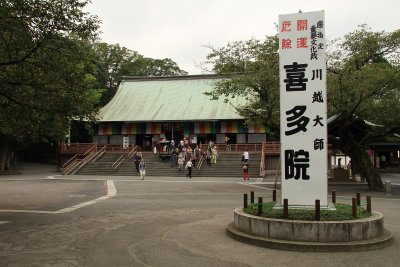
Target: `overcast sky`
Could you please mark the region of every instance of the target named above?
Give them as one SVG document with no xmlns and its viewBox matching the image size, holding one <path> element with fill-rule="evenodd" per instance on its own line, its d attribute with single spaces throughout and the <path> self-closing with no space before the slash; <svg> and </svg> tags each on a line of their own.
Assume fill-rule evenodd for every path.
<svg viewBox="0 0 400 267">
<path fill-rule="evenodd" d="M 101 29 L 101 40 L 112 45 L 118 43 L 147 57 L 162 59 L 169 58 L 178 63 L 179 67 L 187 71 L 191 74 L 199 74 L 203 71 L 197 67 L 205 59 L 210 50 L 203 45 L 211 45 L 215 47 L 221 47 L 232 41 L 245 40 L 254 38 L 262 40 L 267 35 L 272 35 L 276 33 L 274 23 L 278 23 L 278 15 L 283 14 L 297 13 L 300 9 L 305 12 L 325 10 L 326 38 L 331 39 L 338 38 L 356 29 L 358 25 L 366 23 L 374 30 L 392 31 L 400 27 L 400 1 L 396 0 L 276 0 L 270 1 L 266 0 L 92 0 L 91 4 L 85 9 L 91 13 L 97 15 L 102 22 Z"/>
</svg>

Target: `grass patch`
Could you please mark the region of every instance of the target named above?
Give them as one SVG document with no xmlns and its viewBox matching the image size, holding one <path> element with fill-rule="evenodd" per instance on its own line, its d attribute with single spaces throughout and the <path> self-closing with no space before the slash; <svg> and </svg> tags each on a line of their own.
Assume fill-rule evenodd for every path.
<svg viewBox="0 0 400 267">
<path fill-rule="evenodd" d="M 352 206 L 345 204 L 335 204 L 336 210 L 321 210 L 321 221 L 340 221 L 353 220 L 352 211 Z M 315 209 L 289 209 L 289 220 L 296 220 L 315 221 Z M 276 203 L 272 202 L 267 203 L 263 203 L 263 207 L 261 217 L 271 218 L 278 219 L 283 219 L 283 209 L 273 209 Z M 366 211 L 367 210 L 359 206 L 357 209 L 357 218 L 367 218 L 371 216 L 371 213 Z M 244 210 L 245 213 L 253 215 L 257 215 L 258 204 L 252 204 Z"/>
</svg>

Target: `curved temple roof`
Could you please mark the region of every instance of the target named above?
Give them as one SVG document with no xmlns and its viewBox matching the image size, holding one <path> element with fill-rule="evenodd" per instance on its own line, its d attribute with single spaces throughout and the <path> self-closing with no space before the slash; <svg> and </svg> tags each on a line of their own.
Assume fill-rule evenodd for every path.
<svg viewBox="0 0 400 267">
<path fill-rule="evenodd" d="M 202 94 L 207 91 L 210 91 L 218 80 L 215 76 L 210 76 L 201 75 L 197 76 L 162 77 L 144 78 L 128 78 L 121 83 L 116 94 L 110 102 L 100 110 L 99 117 L 99 122 L 123 121 L 128 122 L 161 121 L 195 121 L 243 119 L 237 112 L 233 106 L 244 105 L 247 101 L 242 97 L 236 97 L 225 103 L 223 98 L 216 100 L 210 100 L 210 97 Z"/>
</svg>

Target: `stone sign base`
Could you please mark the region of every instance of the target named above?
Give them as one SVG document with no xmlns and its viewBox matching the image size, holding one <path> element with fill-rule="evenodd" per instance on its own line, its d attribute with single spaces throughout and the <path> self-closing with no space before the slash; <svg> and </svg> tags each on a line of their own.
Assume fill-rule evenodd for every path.
<svg viewBox="0 0 400 267">
<path fill-rule="evenodd" d="M 243 242 L 275 249 L 299 251 L 319 251 L 323 252 L 330 251 L 363 251 L 383 248 L 391 245 L 393 241 L 392 234 L 383 228 L 383 214 L 373 211 L 371 217 L 363 219 L 344 221 L 304 221 L 294 220 L 272 219 L 247 214 L 239 208 L 234 210 L 234 222 L 228 225 L 227 232 L 233 238 Z"/>
</svg>

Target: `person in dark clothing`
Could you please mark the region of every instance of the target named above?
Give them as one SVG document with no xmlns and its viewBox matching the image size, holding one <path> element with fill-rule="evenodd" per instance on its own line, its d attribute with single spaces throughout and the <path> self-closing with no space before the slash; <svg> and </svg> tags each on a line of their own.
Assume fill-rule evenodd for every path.
<svg viewBox="0 0 400 267">
<path fill-rule="evenodd" d="M 139 173 L 139 164 L 142 158 L 142 157 L 140 152 L 137 152 L 134 158 L 135 165 L 137 173 Z"/>
<path fill-rule="evenodd" d="M 243 177 L 244 181 L 249 181 L 249 169 L 248 171 L 249 165 L 247 160 L 245 160 L 242 165 L 243 173 Z"/>
</svg>

